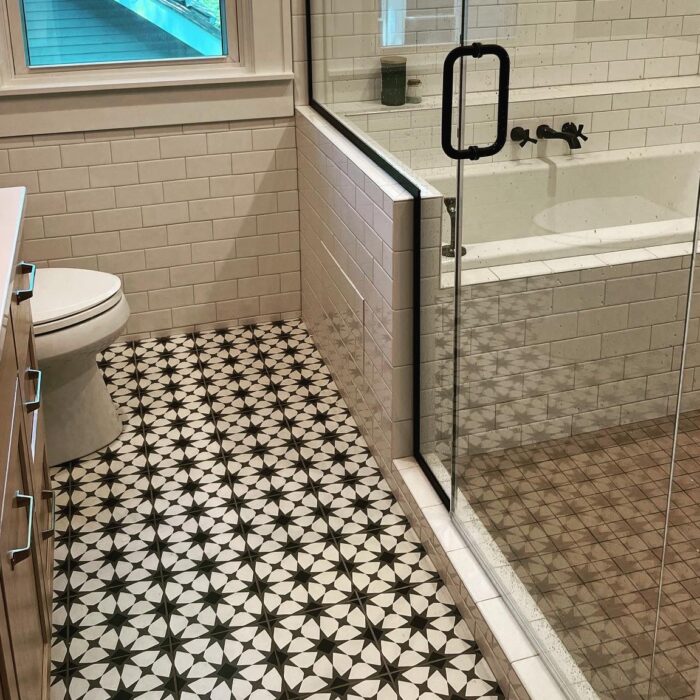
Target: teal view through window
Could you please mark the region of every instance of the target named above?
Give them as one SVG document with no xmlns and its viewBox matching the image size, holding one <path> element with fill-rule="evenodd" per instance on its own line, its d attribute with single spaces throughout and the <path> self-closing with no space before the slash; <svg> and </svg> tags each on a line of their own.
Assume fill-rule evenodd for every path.
<svg viewBox="0 0 700 700">
<path fill-rule="evenodd" d="M 225 12 L 225 0 L 20 0 L 24 21 L 25 47 L 28 66 L 45 66 L 144 61 L 225 56 L 227 52 Z"/>
</svg>

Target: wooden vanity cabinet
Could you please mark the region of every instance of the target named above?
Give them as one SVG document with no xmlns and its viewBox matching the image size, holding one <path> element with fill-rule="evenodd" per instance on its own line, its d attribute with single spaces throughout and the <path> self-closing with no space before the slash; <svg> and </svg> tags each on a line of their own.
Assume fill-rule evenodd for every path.
<svg viewBox="0 0 700 700">
<path fill-rule="evenodd" d="M 35 355 L 29 299 L 14 292 L 30 288 L 30 274 L 25 266 L 18 266 L 0 358 L 0 590 L 2 600 L 0 612 L 0 699 L 5 700 L 48 700 L 51 633 L 51 607 L 53 572 L 54 501 L 46 456 L 40 398 L 41 382 Z"/>
</svg>

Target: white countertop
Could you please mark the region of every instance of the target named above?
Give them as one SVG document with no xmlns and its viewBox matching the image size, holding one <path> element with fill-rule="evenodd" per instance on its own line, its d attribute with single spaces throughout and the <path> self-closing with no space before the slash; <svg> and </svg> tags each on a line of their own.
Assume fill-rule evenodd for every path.
<svg viewBox="0 0 700 700">
<path fill-rule="evenodd" d="M 0 188 L 0 352 L 4 344 L 5 335 L 9 322 L 11 295 L 19 253 L 21 225 L 26 199 L 26 188 L 22 187 Z"/>
</svg>

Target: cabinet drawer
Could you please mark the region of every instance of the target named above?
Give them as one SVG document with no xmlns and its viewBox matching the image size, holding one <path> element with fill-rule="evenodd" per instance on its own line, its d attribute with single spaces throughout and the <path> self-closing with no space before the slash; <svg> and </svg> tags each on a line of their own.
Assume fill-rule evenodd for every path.
<svg viewBox="0 0 700 700">
<path fill-rule="evenodd" d="M 5 475 L 3 495 L 2 520 L 0 524 L 0 570 L 2 577 L 2 588 L 11 648 L 20 700 L 38 700 L 47 696 L 48 662 L 48 651 L 50 640 L 50 622 L 46 605 L 43 563 L 39 552 L 38 529 L 34 512 L 35 504 L 26 476 L 30 469 L 30 458 L 27 450 L 19 391 L 14 390 L 16 398 L 9 447 L 9 458 Z"/>
<path fill-rule="evenodd" d="M 23 416 L 32 461 L 43 449 L 43 424 L 41 408 L 41 396 L 42 374 L 38 367 L 34 343 L 33 334 L 31 330 L 25 338 L 25 346 L 21 354 L 25 359 L 24 364 L 18 364 L 17 368 L 23 409 Z"/>
<path fill-rule="evenodd" d="M 26 406 L 25 419 L 29 444 L 33 456 L 37 439 L 41 378 L 35 351 L 33 336 L 31 308 L 30 301 L 33 295 L 35 273 L 35 267 L 26 263 L 19 263 L 16 270 L 11 302 L 11 331 L 14 336 L 16 362 L 23 402 Z"/>
<path fill-rule="evenodd" d="M 34 498 L 35 513 L 38 529 L 37 545 L 41 559 L 48 607 L 51 608 L 53 555 L 53 536 L 55 504 L 45 447 L 43 415 L 40 405 L 40 375 L 35 368 L 39 366 L 36 360 L 32 331 L 27 337 L 26 366 L 18 369 L 18 380 L 21 412 L 29 457 L 26 477 L 29 489 Z"/>
<path fill-rule="evenodd" d="M 33 294 L 34 278 L 34 266 L 20 263 L 16 270 L 11 302 L 10 313 L 15 341 L 15 347 L 18 367 L 22 368 L 28 365 L 28 359 L 27 355 L 32 324 L 30 300 Z"/>
<path fill-rule="evenodd" d="M 33 340 L 33 335 L 31 331 L 25 338 L 25 344 L 22 355 L 25 359 L 23 364 L 18 364 L 18 377 L 20 381 L 20 389 L 23 407 L 23 414 L 30 453 L 32 460 L 44 446 L 39 444 L 43 439 L 43 424 L 40 411 L 41 399 L 42 374 L 38 367 Z"/>
</svg>

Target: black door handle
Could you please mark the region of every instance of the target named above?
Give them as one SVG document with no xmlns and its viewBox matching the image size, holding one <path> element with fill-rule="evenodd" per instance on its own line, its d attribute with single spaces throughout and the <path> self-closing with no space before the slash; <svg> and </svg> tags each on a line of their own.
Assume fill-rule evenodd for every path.
<svg viewBox="0 0 700 700">
<path fill-rule="evenodd" d="M 458 160 L 467 159 L 474 160 L 495 155 L 503 149 L 507 142 L 507 132 L 509 97 L 510 57 L 506 50 L 499 45 L 474 43 L 470 45 L 457 47 L 450 52 L 445 59 L 443 77 L 442 122 L 442 148 L 449 157 Z M 497 57 L 499 62 L 499 76 L 497 122 L 497 133 L 495 142 L 489 146 L 484 147 L 473 145 L 461 150 L 454 147 L 452 143 L 452 120 L 454 77 L 454 67 L 457 61 L 466 57 L 480 58 L 486 55 L 493 55 Z"/>
</svg>

